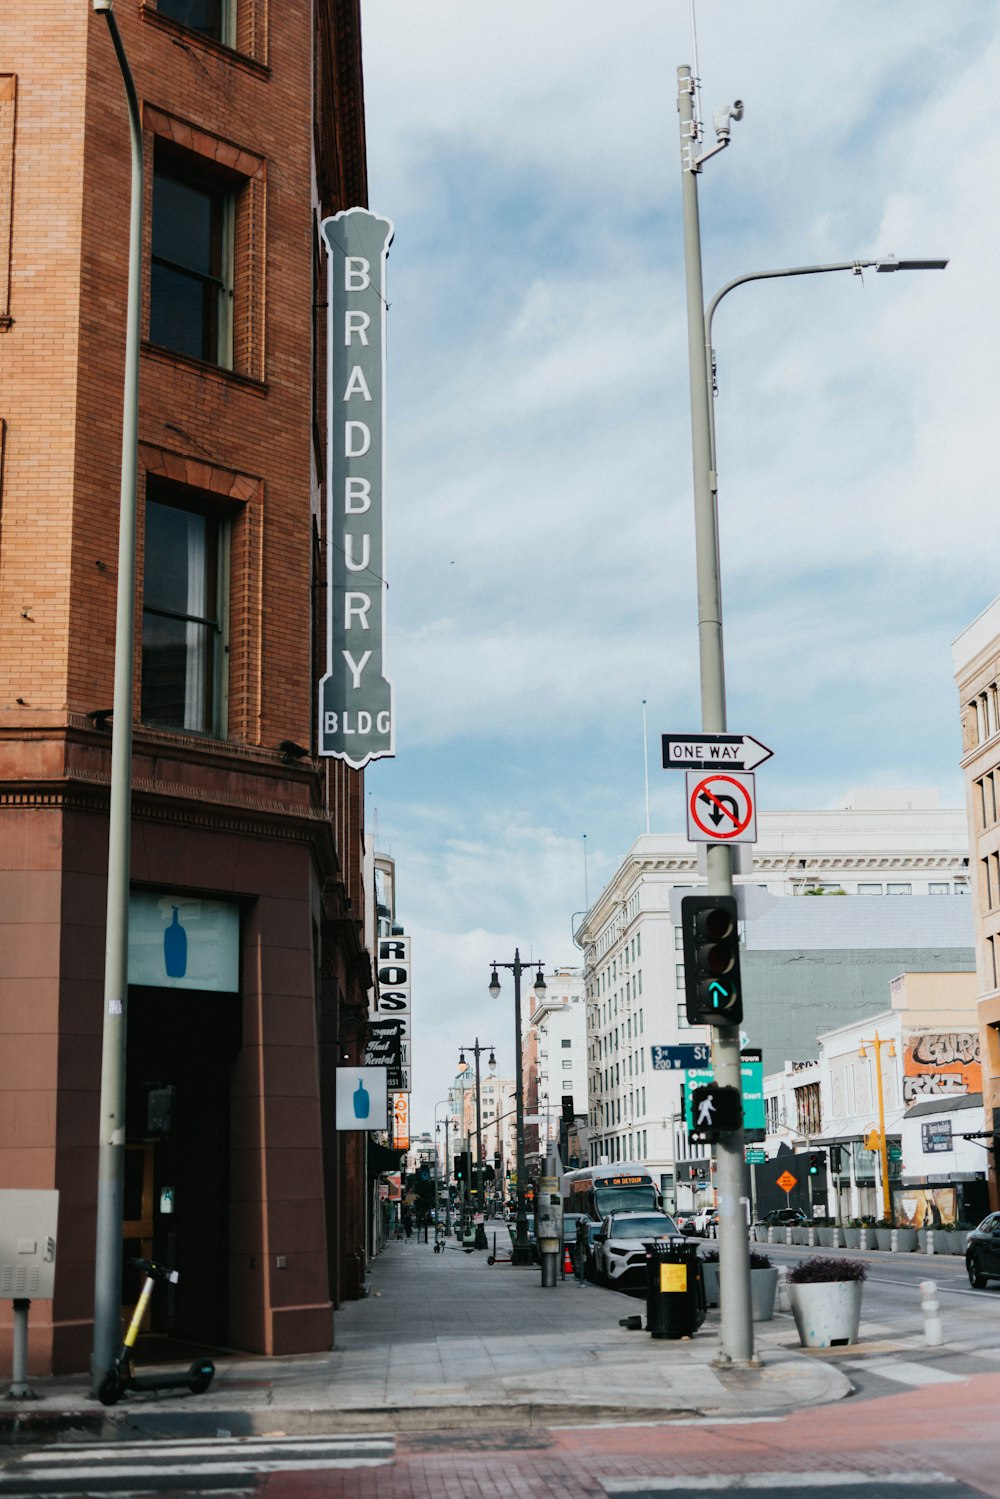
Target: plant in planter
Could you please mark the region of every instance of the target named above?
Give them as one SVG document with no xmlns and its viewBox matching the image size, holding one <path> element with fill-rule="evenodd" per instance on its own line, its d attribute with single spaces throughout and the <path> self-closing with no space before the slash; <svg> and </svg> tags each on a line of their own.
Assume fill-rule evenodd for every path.
<svg viewBox="0 0 1000 1499">
<path fill-rule="evenodd" d="M 858 1337 L 863 1286 L 868 1269 L 863 1261 L 812 1255 L 790 1268 L 788 1276 L 788 1289 L 791 1306 L 802 1345 L 815 1348 L 842 1346 L 855 1343 Z"/>
<path fill-rule="evenodd" d="M 844 1247 L 857 1249 L 860 1245 L 860 1239 L 861 1219 L 852 1218 L 847 1221 L 842 1230 L 842 1238 Z"/>
</svg>

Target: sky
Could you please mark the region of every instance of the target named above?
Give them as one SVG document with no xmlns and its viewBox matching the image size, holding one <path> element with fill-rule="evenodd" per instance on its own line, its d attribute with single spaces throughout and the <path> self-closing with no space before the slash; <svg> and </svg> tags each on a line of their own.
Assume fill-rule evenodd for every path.
<svg viewBox="0 0 1000 1499">
<path fill-rule="evenodd" d="M 395 683 L 396 757 L 366 771 L 367 834 L 397 861 L 398 911 L 413 946 L 413 1129 L 440 1119 L 461 1043 L 495 1044 L 502 1075 L 514 1071 L 512 983 L 495 1003 L 487 995 L 491 963 L 521 957 L 579 966 L 571 931 L 646 826 L 645 747 L 652 832 L 683 833 L 683 776 L 660 768 L 660 734 L 700 728 L 688 366 L 676 68 L 697 65 L 708 146 L 716 108 L 743 99 L 730 147 L 708 161 L 698 179 L 705 297 L 747 271 L 879 257 L 949 257 L 946 272 L 817 275 L 738 288 L 715 316 L 720 533 L 729 725 L 775 750 L 756 782 L 764 809 L 832 807 L 854 786 L 936 786 L 945 805 L 961 806 L 960 737 L 951 642 L 1000 592 L 995 543 L 1000 445 L 994 354 L 1000 338 L 1000 135 L 995 120 L 1000 69 L 1000 0 L 696 0 L 697 60 L 689 0 L 362 0 L 370 207 L 396 225 L 388 266 L 388 673 Z"/>
</svg>

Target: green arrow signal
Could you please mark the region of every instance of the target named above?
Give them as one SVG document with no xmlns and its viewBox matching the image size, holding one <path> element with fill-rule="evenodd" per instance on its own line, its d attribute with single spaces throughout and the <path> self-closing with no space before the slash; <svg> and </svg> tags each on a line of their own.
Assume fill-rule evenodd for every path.
<svg viewBox="0 0 1000 1499">
<path fill-rule="evenodd" d="M 727 988 L 717 981 L 713 981 L 709 986 L 709 994 L 715 1007 L 719 1006 L 721 1002 L 729 997 Z"/>
</svg>

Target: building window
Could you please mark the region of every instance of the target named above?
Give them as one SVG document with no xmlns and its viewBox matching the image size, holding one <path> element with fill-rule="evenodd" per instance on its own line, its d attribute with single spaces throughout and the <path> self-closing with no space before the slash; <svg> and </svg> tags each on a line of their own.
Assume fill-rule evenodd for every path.
<svg viewBox="0 0 1000 1499">
<path fill-rule="evenodd" d="M 911 895 L 911 884 L 908 882 L 887 882 L 886 891 L 887 895 Z"/>
<path fill-rule="evenodd" d="M 929 883 L 928 891 L 932 895 L 947 895 L 951 893 L 951 887 L 949 882 L 935 882 L 933 881 Z"/>
<path fill-rule="evenodd" d="M 232 315 L 235 190 L 231 180 L 201 166 L 197 157 L 178 153 L 158 144 L 154 164 L 150 307 L 150 339 L 155 345 L 229 369 L 233 363 Z"/>
<path fill-rule="evenodd" d="M 860 895 L 876 895 L 881 896 L 883 893 L 883 886 L 881 882 L 869 882 L 865 883 L 859 883 L 857 887 L 857 893 Z"/>
<path fill-rule="evenodd" d="M 563 1038 L 561 1040 L 561 1047 L 565 1049 L 570 1048 L 572 1043 L 571 1039 Z"/>
<path fill-rule="evenodd" d="M 157 0 L 157 12 L 198 33 L 229 47 L 235 46 L 235 5 L 228 0 Z"/>
<path fill-rule="evenodd" d="M 223 667 L 225 652 L 225 585 L 228 527 L 221 513 L 212 506 L 168 502 L 160 491 L 147 494 L 145 529 L 145 566 L 143 612 L 141 714 L 143 723 L 217 736 L 225 732 L 225 697 Z"/>
<path fill-rule="evenodd" d="M 572 1059 L 566 1059 L 562 1061 L 562 1069 L 564 1070 L 568 1069 L 571 1070 L 573 1065 Z"/>
</svg>

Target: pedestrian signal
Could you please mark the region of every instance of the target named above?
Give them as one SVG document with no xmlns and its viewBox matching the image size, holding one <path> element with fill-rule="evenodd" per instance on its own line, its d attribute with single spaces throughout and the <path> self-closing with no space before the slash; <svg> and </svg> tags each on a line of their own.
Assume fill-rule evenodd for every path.
<svg viewBox="0 0 1000 1499">
<path fill-rule="evenodd" d="M 694 1139 L 701 1142 L 716 1143 L 722 1133 L 735 1131 L 741 1128 L 743 1119 L 740 1089 L 733 1087 L 720 1087 L 715 1081 L 695 1088 L 691 1095 L 691 1132 Z"/>
<path fill-rule="evenodd" d="M 739 958 L 739 940 L 736 903 L 734 896 L 685 896 L 681 902 L 687 1020 L 692 1024 L 738 1024 L 743 1016 Z"/>
</svg>

